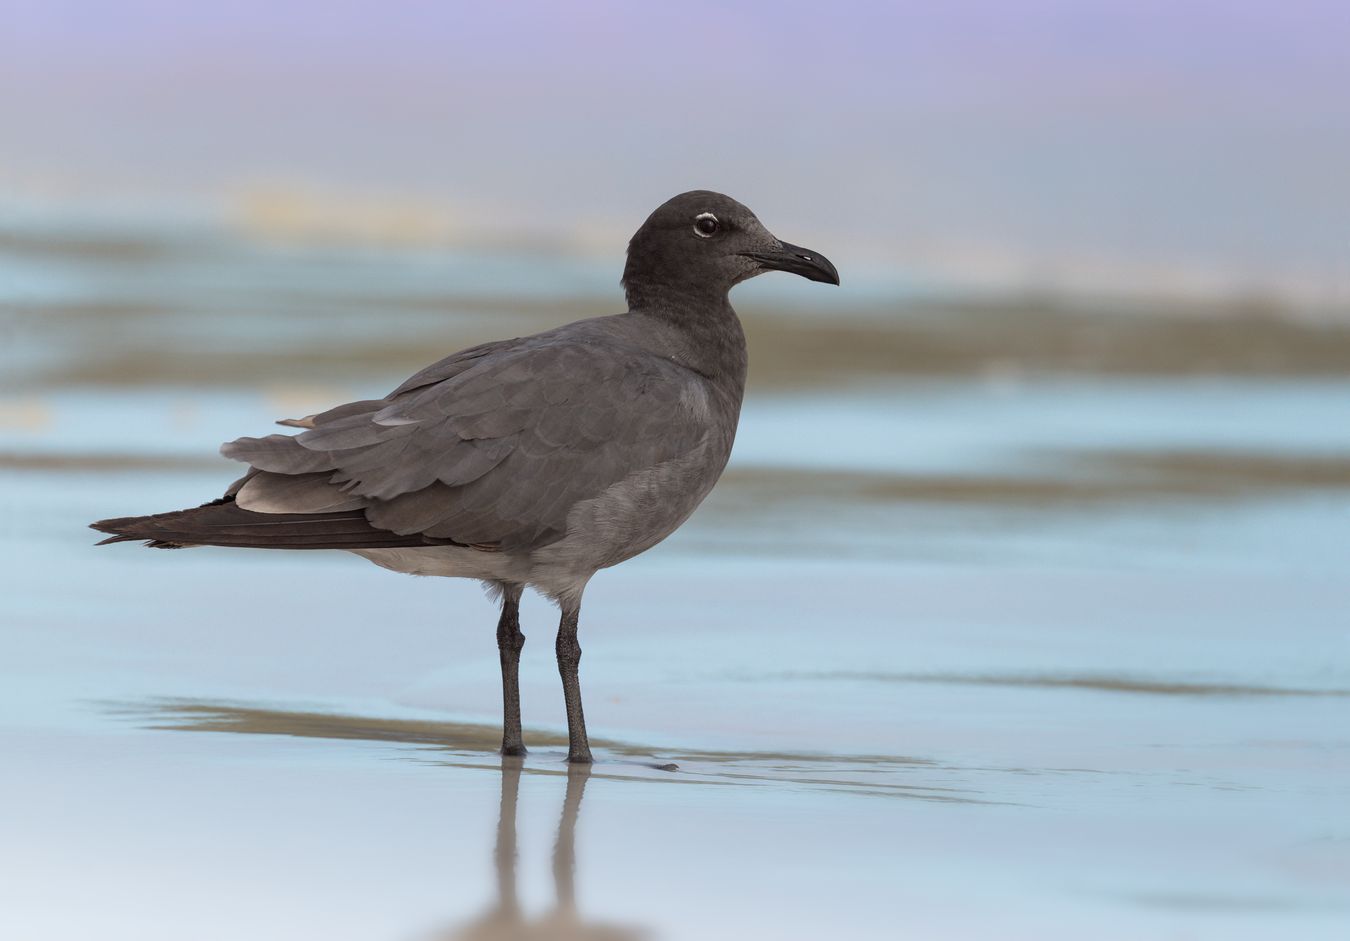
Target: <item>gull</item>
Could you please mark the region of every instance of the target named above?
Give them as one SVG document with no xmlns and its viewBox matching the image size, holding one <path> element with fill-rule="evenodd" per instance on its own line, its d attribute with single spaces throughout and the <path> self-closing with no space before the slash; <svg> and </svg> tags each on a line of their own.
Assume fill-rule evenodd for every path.
<svg viewBox="0 0 1350 941">
<path fill-rule="evenodd" d="M 504 707 L 502 754 L 524 755 L 518 681 L 519 658 L 525 639 L 519 625 L 519 601 L 528 586 L 554 602 L 561 613 L 555 648 L 568 720 L 570 763 L 591 763 L 580 689 L 578 627 L 582 595 L 593 574 L 651 549 L 682 525 L 711 491 L 727 464 L 737 429 L 747 370 L 746 338 L 728 297 L 731 287 L 766 271 L 787 271 L 817 282 L 839 284 L 837 269 L 823 255 L 775 238 L 746 206 L 719 193 L 699 189 L 676 196 L 654 210 L 630 241 L 622 280 L 628 312 L 583 320 L 530 336 L 487 343 L 451 354 L 417 373 L 384 398 L 347 403 L 305 418 L 282 420 L 300 433 L 240 438 L 222 445 L 221 453 L 250 467 L 221 497 L 193 509 L 96 521 L 91 527 L 112 536 L 102 542 L 141 541 L 156 549 L 196 546 L 347 550 L 398 573 L 480 579 L 501 605 L 497 629 Z"/>
</svg>

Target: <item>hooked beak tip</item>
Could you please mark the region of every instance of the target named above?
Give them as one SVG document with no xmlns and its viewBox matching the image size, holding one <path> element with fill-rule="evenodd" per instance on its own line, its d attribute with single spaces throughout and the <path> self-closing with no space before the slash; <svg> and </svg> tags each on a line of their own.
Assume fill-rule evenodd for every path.
<svg viewBox="0 0 1350 941">
<path fill-rule="evenodd" d="M 836 285 L 841 284 L 837 269 L 829 259 L 815 251 L 784 242 L 775 250 L 764 252 L 748 252 L 744 255 L 757 261 L 766 269 L 786 271 L 814 281 Z"/>
</svg>

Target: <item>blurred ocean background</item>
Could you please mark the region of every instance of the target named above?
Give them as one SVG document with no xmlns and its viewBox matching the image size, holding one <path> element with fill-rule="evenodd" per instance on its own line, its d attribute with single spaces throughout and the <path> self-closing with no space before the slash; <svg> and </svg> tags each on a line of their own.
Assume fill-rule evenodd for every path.
<svg viewBox="0 0 1350 941">
<path fill-rule="evenodd" d="M 1335 3 L 1091 3 L 546 5 L 19 2 L 0 23 L 0 554 L 0 935 L 24 939 L 155 938 L 1343 938 L 1350 923 L 1350 434 L 1350 11 Z M 586 597 L 584 680 L 599 762 L 589 776 L 568 773 L 549 607 L 527 603 L 522 684 L 529 756 L 520 768 L 495 757 L 500 705 L 492 609 L 473 584 L 396 577 L 343 554 L 93 550 L 90 519 L 188 506 L 216 496 L 238 473 L 217 444 L 342 401 L 384 394 L 415 369 L 463 346 L 623 309 L 618 279 L 627 237 L 662 199 L 696 186 L 729 192 L 779 235 L 829 254 L 844 278 L 838 290 L 770 274 L 733 292 L 751 344 L 751 381 L 732 466 L 704 508 L 661 547 L 596 579 Z"/>
</svg>

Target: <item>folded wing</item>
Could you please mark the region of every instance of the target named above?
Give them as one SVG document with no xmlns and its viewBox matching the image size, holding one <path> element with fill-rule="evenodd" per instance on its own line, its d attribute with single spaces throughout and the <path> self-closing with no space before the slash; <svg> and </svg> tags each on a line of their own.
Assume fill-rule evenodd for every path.
<svg viewBox="0 0 1350 941">
<path fill-rule="evenodd" d="M 301 420 L 304 433 L 240 439 L 222 446 L 222 454 L 253 466 L 235 493 L 240 508 L 265 513 L 362 513 L 372 527 L 392 533 L 507 550 L 544 544 L 564 536 L 568 510 L 628 476 L 684 455 L 701 444 L 708 432 L 706 414 L 695 404 L 703 401 L 702 377 L 640 348 L 546 335 L 467 349 L 419 373 L 385 399 L 353 403 Z"/>
</svg>

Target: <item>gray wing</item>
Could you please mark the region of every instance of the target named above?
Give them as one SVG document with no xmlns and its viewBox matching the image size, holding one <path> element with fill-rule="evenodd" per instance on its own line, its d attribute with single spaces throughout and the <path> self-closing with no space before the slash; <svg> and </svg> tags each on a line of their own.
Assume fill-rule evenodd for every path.
<svg viewBox="0 0 1350 941">
<path fill-rule="evenodd" d="M 373 526 L 400 534 L 417 533 L 462 544 L 507 549 L 545 544 L 564 535 L 568 510 L 630 475 L 689 453 L 709 432 L 705 409 L 689 405 L 703 401 L 702 377 L 645 350 L 587 339 L 543 335 L 465 350 L 419 373 L 385 399 L 351 403 L 303 420 L 304 433 L 239 439 L 221 447 L 224 455 L 253 465 L 239 485 L 235 497 L 242 508 L 271 513 L 318 513 L 361 509 Z"/>
</svg>

